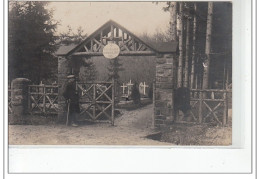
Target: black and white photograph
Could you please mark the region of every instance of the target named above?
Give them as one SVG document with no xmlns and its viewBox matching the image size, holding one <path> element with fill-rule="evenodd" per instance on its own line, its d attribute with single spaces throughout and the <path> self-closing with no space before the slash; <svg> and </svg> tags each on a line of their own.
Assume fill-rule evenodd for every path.
<svg viewBox="0 0 260 179">
<path fill-rule="evenodd" d="M 202 2 L 194 1 L 146 2 L 88 2 L 23 1 L 8 1 L 8 145 L 46 145 L 121 146 L 232 146 L 232 140 L 232 16 L 233 8 L 231 1 L 206 1 Z"/>
</svg>

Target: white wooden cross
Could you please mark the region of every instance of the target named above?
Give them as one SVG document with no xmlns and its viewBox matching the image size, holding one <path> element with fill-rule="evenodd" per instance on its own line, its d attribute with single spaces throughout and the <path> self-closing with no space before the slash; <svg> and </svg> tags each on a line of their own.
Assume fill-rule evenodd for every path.
<svg viewBox="0 0 260 179">
<path fill-rule="evenodd" d="M 125 88 L 129 87 L 123 83 L 123 85 L 121 86 L 123 89 L 123 94 L 125 94 Z"/>
<path fill-rule="evenodd" d="M 144 83 L 146 82 L 144 82 L 143 86 L 144 92 L 144 96 L 146 93 L 146 86 L 148 89 L 149 86 Z"/>
<path fill-rule="evenodd" d="M 130 78 L 130 82 L 127 83 L 128 89 L 128 95 L 130 95 L 130 89 L 132 88 L 133 84 L 131 81 L 131 80 Z"/>
</svg>

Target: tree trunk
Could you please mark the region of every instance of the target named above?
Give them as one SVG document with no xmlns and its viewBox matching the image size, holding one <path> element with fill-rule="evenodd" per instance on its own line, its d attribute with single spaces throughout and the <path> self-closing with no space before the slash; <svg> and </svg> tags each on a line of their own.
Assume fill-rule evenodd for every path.
<svg viewBox="0 0 260 179">
<path fill-rule="evenodd" d="M 169 8 L 170 14 L 170 30 L 171 40 L 176 41 L 177 41 L 177 2 L 171 2 L 170 5 L 170 10 Z"/>
<path fill-rule="evenodd" d="M 207 24 L 206 37 L 206 41 L 205 52 L 206 58 L 203 65 L 204 67 L 203 79 L 203 83 L 202 88 L 205 89 L 209 88 L 209 81 L 210 63 L 210 59 L 211 41 L 212 25 L 213 7 L 213 2 L 208 2 L 208 9 Z"/>
<path fill-rule="evenodd" d="M 195 82 L 195 67 L 196 51 L 196 38 L 197 22 L 196 12 L 197 10 L 197 5 L 198 4 L 194 3 L 194 10 L 193 25 L 193 41 L 192 56 L 191 72 L 191 87 L 192 89 L 196 86 L 194 84 Z"/>
<path fill-rule="evenodd" d="M 177 77 L 178 75 L 177 87 L 182 87 L 182 78 L 183 68 L 182 70 L 183 66 L 183 2 L 180 2 L 179 13 L 179 29 L 180 27 L 179 32 L 179 51 L 178 68 L 178 73 Z"/>
<path fill-rule="evenodd" d="M 189 79 L 189 50 L 190 52 L 189 48 L 190 44 L 189 40 L 190 36 L 190 20 L 188 16 L 187 18 L 187 22 L 186 37 L 186 47 L 185 51 L 186 49 L 185 53 L 186 51 L 185 60 L 184 75 L 184 87 L 189 87 L 189 83 L 188 85 Z"/>
</svg>

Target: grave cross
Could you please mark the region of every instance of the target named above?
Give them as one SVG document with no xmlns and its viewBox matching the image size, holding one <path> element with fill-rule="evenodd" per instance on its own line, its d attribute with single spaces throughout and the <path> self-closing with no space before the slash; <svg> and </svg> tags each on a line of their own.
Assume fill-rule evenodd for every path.
<svg viewBox="0 0 260 179">
<path fill-rule="evenodd" d="M 130 82 L 127 83 L 128 89 L 128 95 L 130 95 L 130 89 L 132 88 L 133 84 L 131 81 L 131 80 L 130 78 Z"/>
<path fill-rule="evenodd" d="M 146 86 L 148 89 L 149 86 L 145 84 L 145 81 L 143 85 L 144 91 L 144 96 L 146 93 Z"/>
<path fill-rule="evenodd" d="M 123 94 L 125 94 L 125 88 L 129 87 L 127 86 L 123 83 L 123 85 L 121 86 L 123 89 Z"/>
</svg>

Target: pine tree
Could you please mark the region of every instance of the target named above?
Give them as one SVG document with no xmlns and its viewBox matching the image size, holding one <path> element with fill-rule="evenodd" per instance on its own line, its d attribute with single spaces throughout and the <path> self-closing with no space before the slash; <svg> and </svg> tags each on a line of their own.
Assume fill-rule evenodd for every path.
<svg viewBox="0 0 260 179">
<path fill-rule="evenodd" d="M 57 24 L 53 21 L 52 16 L 52 12 L 47 10 L 46 6 L 49 2 L 40 2 L 27 1 L 23 2 L 10 2 L 9 19 L 8 23 L 9 27 L 8 48 L 9 61 L 8 66 L 9 70 L 9 80 L 19 77 L 29 78 L 32 82 L 37 83 L 45 79 L 56 78 L 57 72 L 57 61 L 53 55 L 57 48 L 56 47 L 55 42 L 56 38 L 54 34 Z"/>
<path fill-rule="evenodd" d="M 116 83 L 119 83 L 120 75 L 119 77 L 119 72 L 125 70 L 122 68 L 122 64 L 119 62 L 121 61 L 118 57 L 109 61 L 108 72 L 109 72 L 108 75 L 108 80 L 110 80 L 114 79 Z"/>
<path fill-rule="evenodd" d="M 93 61 L 91 61 L 87 59 L 85 59 L 84 62 L 85 62 L 82 66 L 82 72 L 79 73 L 79 78 L 81 82 L 86 82 L 95 81 L 97 76 L 97 72 L 96 67 Z"/>
</svg>

